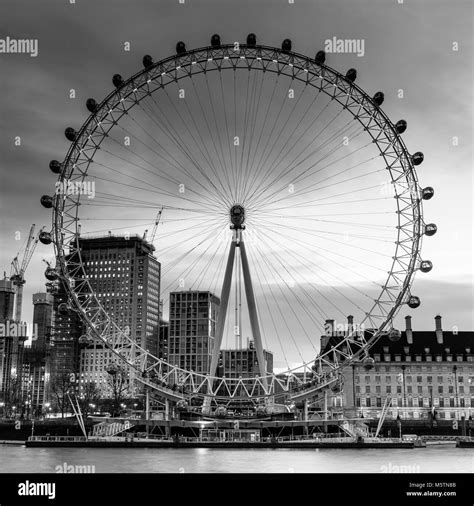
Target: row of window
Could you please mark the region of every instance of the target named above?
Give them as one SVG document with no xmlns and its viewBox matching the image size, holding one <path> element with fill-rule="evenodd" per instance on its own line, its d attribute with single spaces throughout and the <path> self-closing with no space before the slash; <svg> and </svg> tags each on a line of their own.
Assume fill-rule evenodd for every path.
<svg viewBox="0 0 474 506">
<path fill-rule="evenodd" d="M 456 399 L 452 397 L 450 398 L 433 398 L 433 405 L 440 408 L 447 407 L 474 407 L 474 398 L 462 398 Z M 380 397 L 375 398 L 371 397 L 356 397 L 356 407 L 382 407 L 385 400 Z M 410 397 L 406 399 L 406 407 L 420 407 L 429 408 L 431 405 L 431 399 L 421 397 L 417 398 Z M 404 407 L 403 399 L 399 398 L 399 399 L 394 398 L 392 401 L 392 406 Z"/>
<path fill-rule="evenodd" d="M 447 380 L 450 382 L 464 383 L 464 376 L 460 375 L 456 377 L 453 372 L 447 376 L 438 375 L 436 378 L 438 383 L 443 383 L 443 381 Z M 412 383 L 415 378 L 410 375 L 403 375 L 403 373 L 397 373 L 396 378 L 400 383 L 404 380 L 408 383 Z M 366 375 L 364 379 L 366 383 L 374 383 L 372 382 L 381 383 L 381 376 L 377 375 L 372 378 L 370 375 Z M 394 380 L 395 376 L 385 376 L 385 382 L 390 383 Z M 416 378 L 416 383 L 424 383 L 424 378 L 419 374 Z M 429 383 L 433 382 L 433 375 L 427 375 L 425 380 Z M 360 383 L 360 378 L 358 375 L 356 378 L 356 383 Z"/>
</svg>

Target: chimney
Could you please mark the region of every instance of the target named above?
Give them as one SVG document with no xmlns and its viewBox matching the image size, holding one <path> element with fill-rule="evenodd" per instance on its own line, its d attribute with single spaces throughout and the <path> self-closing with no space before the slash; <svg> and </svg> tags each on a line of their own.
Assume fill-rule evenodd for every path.
<svg viewBox="0 0 474 506">
<path fill-rule="evenodd" d="M 438 344 L 443 344 L 443 338 L 442 323 L 442 319 L 440 315 L 435 316 L 436 336 Z"/>
<path fill-rule="evenodd" d="M 350 314 L 347 318 L 347 326 L 348 334 L 350 334 L 353 330 L 353 316 L 351 315 Z"/>
<path fill-rule="evenodd" d="M 327 319 L 325 322 L 324 327 L 324 335 L 321 336 L 320 341 L 320 353 L 322 353 L 326 348 L 328 344 L 330 339 L 333 335 L 334 331 L 334 320 Z"/>
<path fill-rule="evenodd" d="M 406 333 L 407 343 L 409 344 L 413 344 L 413 335 L 411 321 L 411 316 L 407 315 L 405 318 L 406 324 Z"/>
<path fill-rule="evenodd" d="M 328 336 L 333 336 L 334 332 L 334 320 L 332 319 L 326 319 L 325 324 L 325 335 Z"/>
</svg>

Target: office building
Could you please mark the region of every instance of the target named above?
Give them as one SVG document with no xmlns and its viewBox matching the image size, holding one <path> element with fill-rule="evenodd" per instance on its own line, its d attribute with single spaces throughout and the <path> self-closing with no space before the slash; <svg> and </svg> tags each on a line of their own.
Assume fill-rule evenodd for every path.
<svg viewBox="0 0 474 506">
<path fill-rule="evenodd" d="M 209 370 L 214 343 L 217 317 L 220 301 L 215 295 L 208 291 L 189 291 L 170 292 L 169 335 L 169 362 L 182 368 L 200 373 L 207 374 Z"/>
<path fill-rule="evenodd" d="M 369 355 L 374 361 L 373 367 L 364 367 L 362 361 L 343 369 L 343 392 L 332 394 L 328 407 L 334 413 L 342 413 L 378 418 L 381 414 L 383 406 L 387 403 L 388 418 L 399 416 L 405 419 L 425 419 L 434 415 L 437 419 L 459 419 L 463 416 L 468 417 L 474 407 L 474 331 L 442 330 L 442 316 L 436 316 L 434 329 L 430 331 L 418 331 L 412 329 L 411 316 L 405 317 L 406 327 L 399 336 L 387 334 L 380 338 L 369 350 Z M 340 337 L 327 335 L 322 338 L 323 350 L 328 348 Z"/>
<path fill-rule="evenodd" d="M 80 240 L 81 256 L 91 287 L 102 306 L 121 330 L 131 336 L 134 342 L 155 356 L 159 353 L 160 280 L 161 272 L 161 265 L 153 255 L 154 247 L 138 236 L 128 238 L 110 236 Z M 105 396 L 110 394 L 109 376 L 107 372 L 108 365 L 117 360 L 116 355 L 98 339 L 91 339 L 89 343 L 81 346 L 80 357 L 80 383 L 95 382 Z M 123 352 L 132 360 L 134 352 L 132 347 Z M 134 385 L 132 380 L 129 395 L 134 395 L 133 389 Z"/>
</svg>

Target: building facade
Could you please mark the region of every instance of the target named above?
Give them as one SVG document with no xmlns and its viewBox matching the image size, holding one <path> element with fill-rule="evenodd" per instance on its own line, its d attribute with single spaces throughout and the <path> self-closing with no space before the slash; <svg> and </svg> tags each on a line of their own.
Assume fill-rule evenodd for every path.
<svg viewBox="0 0 474 506">
<path fill-rule="evenodd" d="M 374 362 L 373 367 L 365 367 L 359 362 L 343 369 L 343 388 L 342 392 L 332 394 L 328 404 L 331 412 L 375 418 L 379 418 L 387 402 L 387 417 L 419 420 L 430 418 L 459 420 L 463 417 L 469 417 L 474 407 L 474 332 L 454 331 L 443 331 L 441 315 L 435 318 L 435 328 L 431 331 L 416 331 L 412 329 L 411 316 L 406 316 L 406 329 L 401 332 L 398 339 L 385 335 L 368 351 Z M 323 341 L 327 349 L 331 344 L 331 336 L 324 336 Z"/>
<path fill-rule="evenodd" d="M 215 295 L 208 291 L 179 291 L 170 293 L 169 326 L 169 342 L 168 346 L 169 362 L 184 369 L 205 374 L 209 372 L 210 365 L 213 349 L 217 318 L 220 301 Z"/>
<path fill-rule="evenodd" d="M 23 360 L 24 347 L 24 343 L 27 339 L 27 327 L 25 323 L 14 321 L 15 287 L 12 281 L 5 277 L 0 283 L 0 402 L 9 409 L 9 406 L 17 405 L 21 397 L 21 368 Z"/>
<path fill-rule="evenodd" d="M 82 321 L 75 311 L 60 311 L 61 304 L 68 304 L 68 294 L 64 285 L 61 281 L 58 281 L 53 292 L 53 309 L 52 320 L 51 345 L 50 387 L 55 388 L 56 383 L 61 383 L 63 378 L 72 375 L 77 376 L 79 372 L 80 357 L 79 340 L 84 331 Z"/>
<path fill-rule="evenodd" d="M 32 338 L 31 345 L 25 347 L 23 362 L 22 385 L 23 399 L 27 406 L 27 411 L 32 414 L 37 415 L 41 414 L 48 397 L 49 384 L 50 378 L 51 338 L 52 326 L 53 304 L 54 300 L 52 294 L 46 292 L 33 294 L 33 320 L 34 332 Z"/>
<path fill-rule="evenodd" d="M 139 237 L 118 237 L 110 236 L 88 239 L 80 239 L 80 247 L 82 259 L 90 284 L 104 310 L 109 314 L 120 329 L 131 336 L 135 343 L 156 356 L 159 351 L 160 280 L 161 274 L 161 265 L 153 255 L 154 247 Z M 80 384 L 95 382 L 104 397 L 110 395 L 110 385 L 107 367 L 116 360 L 115 354 L 97 339 L 91 339 L 80 346 Z M 128 395 L 133 396 L 134 381 L 131 381 Z M 124 352 L 132 360 L 134 351 L 130 349 Z"/>
<path fill-rule="evenodd" d="M 260 374 L 259 371 L 256 349 L 252 340 L 249 340 L 247 344 L 247 348 L 235 349 L 222 349 L 220 355 L 220 362 L 222 365 L 222 374 L 227 378 L 254 377 Z M 271 374 L 273 371 L 273 353 L 263 349 L 265 364 L 265 370 L 267 374 Z"/>
</svg>

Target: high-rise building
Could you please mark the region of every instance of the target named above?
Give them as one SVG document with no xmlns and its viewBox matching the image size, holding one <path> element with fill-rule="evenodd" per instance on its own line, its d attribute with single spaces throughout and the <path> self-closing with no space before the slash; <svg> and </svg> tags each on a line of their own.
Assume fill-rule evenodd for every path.
<svg viewBox="0 0 474 506">
<path fill-rule="evenodd" d="M 28 408 L 34 414 L 40 414 L 47 398 L 50 375 L 50 343 L 52 323 L 53 297 L 51 293 L 37 293 L 33 295 L 33 303 L 34 307 L 33 316 L 33 326 L 34 328 L 31 345 L 25 347 L 23 362 L 23 379 L 22 384 L 23 398 L 28 404 Z"/>
<path fill-rule="evenodd" d="M 170 293 L 169 324 L 169 362 L 184 369 L 206 374 L 209 370 L 213 349 L 217 317 L 220 301 L 215 295 L 208 291 L 179 291 Z"/>
<path fill-rule="evenodd" d="M 137 344 L 155 356 L 159 354 L 159 341 L 160 287 L 161 265 L 153 255 L 154 247 L 139 237 L 122 237 L 109 236 L 89 239 L 80 239 L 81 256 L 91 287 L 105 311 L 109 314 L 120 329 L 129 334 Z M 80 384 L 95 382 L 106 397 L 110 392 L 109 377 L 107 369 L 111 362 L 116 360 L 115 354 L 97 339 L 92 339 L 90 343 L 83 346 L 80 352 Z M 133 349 L 127 351 L 132 357 Z M 130 390 L 129 395 L 134 394 Z"/>
<path fill-rule="evenodd" d="M 79 374 L 79 339 L 83 332 L 83 323 L 75 311 L 59 311 L 60 305 L 68 303 L 68 294 L 62 281 L 59 280 L 53 296 L 53 307 L 51 341 L 51 370 L 50 383 L 52 387 L 57 382 L 61 382 L 64 375 Z"/>
<path fill-rule="evenodd" d="M 220 355 L 220 360 L 222 364 L 222 373 L 227 378 L 254 377 L 260 374 L 259 371 L 257 356 L 257 352 L 253 340 L 248 341 L 247 348 L 237 349 L 222 349 Z M 266 373 L 271 374 L 273 373 L 273 353 L 264 349 L 265 369 Z"/>
<path fill-rule="evenodd" d="M 169 351 L 168 345 L 169 341 L 169 322 L 160 319 L 159 337 L 158 358 L 168 361 Z"/>
<path fill-rule="evenodd" d="M 27 338 L 26 325 L 13 320 L 13 316 L 15 296 L 15 288 L 12 281 L 5 277 L 0 283 L 0 401 L 4 403 L 16 403 L 21 394 L 21 365 L 23 360 L 24 342 Z"/>
<path fill-rule="evenodd" d="M 13 320 L 13 315 L 15 295 L 15 289 L 12 281 L 6 277 L 2 280 L 0 280 L 0 322 L 10 321 Z"/>
<path fill-rule="evenodd" d="M 258 363 L 257 351 L 252 340 L 248 340 L 247 344 L 247 348 L 227 349 L 222 349 L 220 353 L 219 366 L 217 372 L 219 376 L 224 376 L 229 379 L 242 378 L 253 378 L 260 375 L 260 371 Z M 264 369 L 267 374 L 273 374 L 273 353 L 267 350 L 263 350 L 265 365 Z M 242 407 L 250 403 L 241 401 L 232 403 L 233 407 Z M 258 384 L 253 392 L 263 396 L 263 388 Z M 237 396 L 241 395 L 245 396 L 243 387 L 239 387 L 236 392 Z M 227 395 L 224 387 L 220 394 Z M 251 389 L 251 385 L 246 385 Z"/>
</svg>

